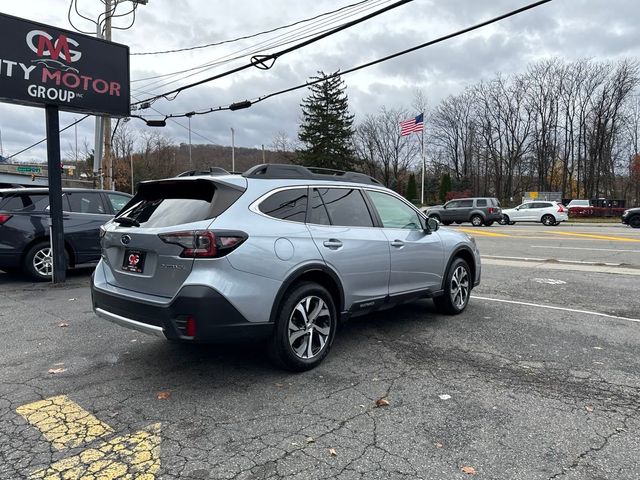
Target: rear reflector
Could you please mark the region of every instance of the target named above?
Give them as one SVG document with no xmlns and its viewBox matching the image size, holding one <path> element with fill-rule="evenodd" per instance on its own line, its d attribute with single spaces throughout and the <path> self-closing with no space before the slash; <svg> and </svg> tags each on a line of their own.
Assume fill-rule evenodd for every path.
<svg viewBox="0 0 640 480">
<path fill-rule="evenodd" d="M 196 335 L 196 322 L 194 317 L 189 316 L 186 321 L 185 330 L 185 335 L 189 337 L 195 337 Z"/>
<path fill-rule="evenodd" d="M 0 225 L 1 225 L 8 221 L 12 216 L 13 215 L 5 214 L 0 214 Z"/>
</svg>

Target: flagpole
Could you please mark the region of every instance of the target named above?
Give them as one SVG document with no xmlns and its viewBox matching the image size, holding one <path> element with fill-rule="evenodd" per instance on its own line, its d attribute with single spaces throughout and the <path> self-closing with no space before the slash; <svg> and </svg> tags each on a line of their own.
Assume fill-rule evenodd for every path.
<svg viewBox="0 0 640 480">
<path fill-rule="evenodd" d="M 422 177 L 421 182 L 422 186 L 421 191 L 421 206 L 424 205 L 425 181 L 425 164 L 424 143 L 424 122 L 423 126 L 421 133 L 421 146 L 422 168 Z M 422 112 L 423 118 L 423 123 L 424 121 L 424 112 Z"/>
</svg>

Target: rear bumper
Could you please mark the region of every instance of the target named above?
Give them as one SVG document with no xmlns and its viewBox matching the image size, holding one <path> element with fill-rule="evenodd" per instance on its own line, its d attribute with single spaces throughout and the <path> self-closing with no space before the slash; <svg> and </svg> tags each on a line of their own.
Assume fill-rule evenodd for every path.
<svg viewBox="0 0 640 480">
<path fill-rule="evenodd" d="M 139 301 L 134 297 L 124 297 L 99 289 L 92 280 L 91 289 L 92 301 L 94 312 L 101 318 L 121 326 L 148 334 L 174 339 L 196 342 L 211 343 L 262 339 L 268 337 L 273 331 L 273 324 L 249 322 L 225 297 L 212 288 L 200 285 L 188 285 L 182 288 L 170 303 L 163 305 L 153 305 Z M 185 326 L 188 317 L 195 319 L 196 329 L 195 336 L 187 336 Z"/>
</svg>

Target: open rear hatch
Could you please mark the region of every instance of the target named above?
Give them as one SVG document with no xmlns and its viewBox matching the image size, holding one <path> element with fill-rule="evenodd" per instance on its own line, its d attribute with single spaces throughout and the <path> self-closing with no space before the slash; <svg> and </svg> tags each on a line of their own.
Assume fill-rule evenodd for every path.
<svg viewBox="0 0 640 480">
<path fill-rule="evenodd" d="M 212 237 L 208 229 L 214 219 L 232 205 L 244 192 L 246 188 L 227 182 L 206 178 L 182 178 L 141 183 L 135 196 L 112 221 L 103 227 L 102 247 L 108 282 L 114 286 L 143 293 L 171 298 L 177 293 L 192 270 L 195 258 L 206 257 L 211 248 Z"/>
</svg>

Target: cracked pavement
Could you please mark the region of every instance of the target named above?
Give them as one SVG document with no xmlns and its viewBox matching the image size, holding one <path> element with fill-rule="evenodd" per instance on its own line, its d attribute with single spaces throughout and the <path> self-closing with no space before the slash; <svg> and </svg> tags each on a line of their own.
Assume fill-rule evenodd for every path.
<svg viewBox="0 0 640 480">
<path fill-rule="evenodd" d="M 428 299 L 353 320 L 341 327 L 329 357 L 317 370 L 295 375 L 272 367 L 259 344 L 214 346 L 173 344 L 101 321 L 91 313 L 88 286 L 90 270 L 73 272 L 65 287 L 29 283 L 0 272 L 0 331 L 4 340 L 0 365 L 0 478 L 64 478 L 43 476 L 42 470 L 73 458 L 88 462 L 89 453 L 126 438 L 129 451 L 158 434 L 160 469 L 143 474 L 133 463 L 113 459 L 101 465 L 116 478 L 211 479 L 460 479 L 472 477 L 492 479 L 640 479 L 640 323 L 579 313 L 473 299 L 465 313 L 452 318 L 437 314 Z M 590 310 L 640 319 L 640 277 L 568 271 L 545 271 L 487 265 L 477 295 Z M 61 396 L 78 406 L 69 410 L 86 425 L 106 425 L 93 437 L 55 445 L 17 410 L 33 414 L 26 405 Z M 566 281 L 561 285 L 541 285 L 530 280 L 541 275 Z M 80 470 L 67 478 L 100 478 L 99 473 Z M 388 398 L 389 406 L 376 407 L 379 398 Z M 474 467 L 475 475 L 462 473 L 465 466 Z M 90 422 L 76 411 L 86 411 Z"/>
</svg>

